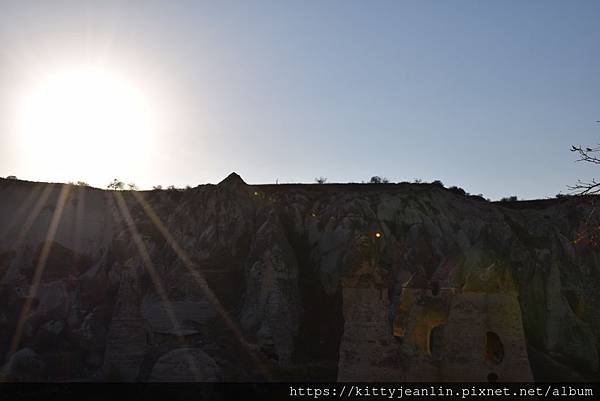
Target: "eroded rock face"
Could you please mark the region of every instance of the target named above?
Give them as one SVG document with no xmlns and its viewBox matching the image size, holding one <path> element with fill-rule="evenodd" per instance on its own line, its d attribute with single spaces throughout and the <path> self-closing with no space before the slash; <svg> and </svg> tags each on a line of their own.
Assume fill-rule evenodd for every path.
<svg viewBox="0 0 600 401">
<path fill-rule="evenodd" d="M 146 322 L 141 313 L 141 303 L 137 269 L 135 265 L 130 264 L 122 267 L 117 266 L 121 271 L 120 283 L 112 318 L 108 327 L 106 338 L 106 345 L 104 357 L 104 375 L 108 380 L 118 382 L 131 382 L 137 380 L 148 344 L 149 334 Z"/>
<path fill-rule="evenodd" d="M 300 308 L 300 302 L 298 294 L 298 268 L 294 253 L 285 236 L 281 223 L 275 213 L 270 213 L 265 222 L 257 231 L 251 250 L 250 261 L 251 265 L 247 272 L 247 284 L 241 319 L 242 327 L 248 331 L 256 331 L 258 345 L 265 350 L 269 350 L 281 366 L 290 364 L 294 340 L 298 330 L 298 319 Z"/>
<path fill-rule="evenodd" d="M 192 382 L 196 381 L 207 382 L 216 382 L 222 380 L 222 373 L 214 360 L 200 349 L 190 348 L 184 348 L 170 351 L 158 359 L 152 370 L 149 381 L 158 382 Z"/>
<path fill-rule="evenodd" d="M 23 348 L 11 355 L 11 356 L 7 363 L 2 370 L 3 375 L 9 380 L 16 381 L 38 381 L 44 377 L 45 364 L 33 350 L 29 348 Z"/>
<path fill-rule="evenodd" d="M 456 194 L 435 185 L 247 185 L 235 172 L 217 185 L 207 185 L 183 191 L 115 192 L 69 186 L 0 180 L 0 344 L 5 370 L 32 352 L 46 369 L 34 370 L 37 377 L 23 375 L 23 380 L 260 380 L 270 378 L 290 380 L 425 381 L 437 380 L 484 381 L 496 376 L 499 381 L 582 380 L 598 377 L 600 340 L 600 253 L 592 227 L 599 225 L 591 198 L 583 198 L 498 204 Z M 203 366 L 198 372 L 191 368 L 196 363 Z"/>
</svg>

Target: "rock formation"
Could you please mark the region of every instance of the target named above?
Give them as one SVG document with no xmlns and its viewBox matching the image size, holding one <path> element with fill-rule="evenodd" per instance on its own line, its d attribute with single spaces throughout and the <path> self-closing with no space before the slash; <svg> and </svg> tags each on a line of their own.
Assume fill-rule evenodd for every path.
<svg viewBox="0 0 600 401">
<path fill-rule="evenodd" d="M 142 315 L 138 274 L 134 265 L 122 266 L 115 267 L 121 270 L 121 275 L 112 318 L 108 327 L 104 359 L 104 374 L 110 381 L 134 381 L 138 377 L 148 343 L 149 335 L 146 322 Z"/>
<path fill-rule="evenodd" d="M 191 189 L 141 192 L 101 190 L 79 186 L 0 180 L 0 351 L 3 377 L 13 380 L 173 381 L 322 380 L 393 381 L 470 381 L 589 380 L 599 378 L 600 339 L 600 257 L 596 227 L 600 224 L 595 197 L 495 203 L 457 193 L 434 184 L 247 185 L 235 172 L 217 185 L 205 185 Z"/>
</svg>

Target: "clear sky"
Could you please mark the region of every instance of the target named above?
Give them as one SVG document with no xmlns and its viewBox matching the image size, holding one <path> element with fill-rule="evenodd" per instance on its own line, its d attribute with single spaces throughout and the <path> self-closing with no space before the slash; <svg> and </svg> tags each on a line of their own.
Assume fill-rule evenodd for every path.
<svg viewBox="0 0 600 401">
<path fill-rule="evenodd" d="M 88 1 L 0 1 L 0 176 L 12 175 L 31 180 L 58 181 L 84 180 L 103 187 L 114 177 L 146 187 L 158 184 L 184 186 L 219 181 L 234 170 L 250 183 L 312 182 L 316 176 L 327 176 L 329 182 L 359 182 L 379 174 L 393 181 L 439 180 L 494 199 L 508 195 L 530 198 L 553 196 L 577 180 L 600 176 L 600 170 L 576 162 L 568 147 L 573 144 L 594 145 L 600 138 L 600 69 L 600 1 L 329 1 Z M 83 66 L 100 66 L 111 78 L 75 73 Z M 59 121 L 65 104 L 79 120 Z M 113 119 L 122 107 L 128 113 L 119 129 Z M 23 96 L 37 99 L 35 105 L 23 106 Z M 89 88 L 97 102 L 84 99 Z M 42 88 L 54 88 L 35 98 Z M 83 107 L 92 103 L 92 113 Z"/>
</svg>

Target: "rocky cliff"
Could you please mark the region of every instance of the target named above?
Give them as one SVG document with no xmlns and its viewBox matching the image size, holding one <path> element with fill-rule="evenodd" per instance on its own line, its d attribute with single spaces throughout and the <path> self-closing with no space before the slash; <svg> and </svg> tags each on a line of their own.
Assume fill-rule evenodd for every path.
<svg viewBox="0 0 600 401">
<path fill-rule="evenodd" d="M 0 352 L 3 380 L 82 381 L 241 381 L 267 380 L 458 381 L 599 380 L 600 341 L 600 253 L 596 239 L 600 219 L 592 198 L 568 198 L 542 201 L 493 203 L 460 194 L 432 184 L 249 185 L 233 173 L 219 184 L 178 191 L 105 191 L 85 187 L 0 180 Z"/>
</svg>

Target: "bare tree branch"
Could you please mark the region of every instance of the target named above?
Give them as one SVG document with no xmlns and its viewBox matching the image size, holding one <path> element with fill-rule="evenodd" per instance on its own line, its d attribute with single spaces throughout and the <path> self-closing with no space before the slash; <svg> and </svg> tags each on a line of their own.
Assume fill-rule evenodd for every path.
<svg viewBox="0 0 600 401">
<path fill-rule="evenodd" d="M 594 147 L 595 148 L 585 147 L 585 148 L 580 145 L 578 146 L 572 146 L 570 150 L 577 153 L 579 155 L 579 159 L 576 161 L 581 161 L 588 162 L 596 164 L 600 164 L 600 157 L 591 154 L 600 151 L 600 146 Z"/>
<path fill-rule="evenodd" d="M 580 195 L 588 195 L 600 193 L 600 182 L 598 182 L 593 178 L 592 181 L 588 182 L 578 180 L 577 184 L 572 186 L 568 186 L 568 190 L 573 191 L 573 194 Z"/>
<path fill-rule="evenodd" d="M 578 155 L 577 163 L 581 161 L 594 164 L 600 164 L 600 156 L 598 156 L 598 152 L 600 152 L 600 145 L 596 145 L 595 147 L 584 147 L 580 145 L 578 146 L 572 145 L 570 150 Z M 577 184 L 567 187 L 574 195 L 591 195 L 600 193 L 600 182 L 593 178 L 591 181 L 586 181 L 578 180 Z"/>
</svg>

